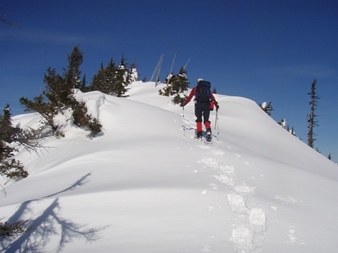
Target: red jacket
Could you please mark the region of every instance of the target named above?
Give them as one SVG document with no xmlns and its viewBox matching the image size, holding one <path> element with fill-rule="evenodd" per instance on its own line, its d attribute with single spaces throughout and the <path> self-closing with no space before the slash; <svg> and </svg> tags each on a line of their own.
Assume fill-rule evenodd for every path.
<svg viewBox="0 0 338 253">
<path fill-rule="evenodd" d="M 191 91 L 189 95 L 184 102 L 183 105 L 184 106 L 189 103 L 193 96 L 195 96 L 197 88 L 197 87 L 198 86 L 194 87 Z M 212 102 L 213 100 L 216 106 L 218 104 L 214 96 L 210 90 L 210 96 Z"/>
</svg>

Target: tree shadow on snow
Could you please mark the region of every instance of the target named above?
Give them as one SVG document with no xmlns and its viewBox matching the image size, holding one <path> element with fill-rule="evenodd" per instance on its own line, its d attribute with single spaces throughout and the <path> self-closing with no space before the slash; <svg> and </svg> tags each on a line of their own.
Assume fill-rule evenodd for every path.
<svg viewBox="0 0 338 253">
<path fill-rule="evenodd" d="M 56 247 L 55 252 L 61 252 L 66 245 L 74 239 L 83 239 L 87 242 L 92 242 L 98 240 L 98 232 L 105 228 L 86 228 L 86 225 L 77 224 L 61 216 L 61 209 L 59 201 L 59 198 L 55 198 L 49 206 L 37 217 L 33 220 L 29 220 L 28 224 L 29 226 L 27 230 L 22 234 L 14 239 L 1 239 L 0 243 L 3 253 L 22 252 L 44 252 L 51 239 L 57 238 L 58 244 Z M 8 223 L 14 223 L 22 220 L 26 213 L 33 213 L 31 206 L 40 200 L 50 198 L 64 192 L 70 191 L 85 184 L 87 178 L 91 175 L 89 173 L 69 187 L 61 191 L 45 197 L 44 198 L 31 200 L 22 203 L 18 210 L 9 218 Z"/>
</svg>

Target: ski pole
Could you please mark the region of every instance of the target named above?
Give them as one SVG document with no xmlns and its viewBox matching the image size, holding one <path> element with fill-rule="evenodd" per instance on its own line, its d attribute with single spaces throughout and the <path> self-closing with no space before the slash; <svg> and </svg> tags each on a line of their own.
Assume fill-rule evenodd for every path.
<svg viewBox="0 0 338 253">
<path fill-rule="evenodd" d="M 186 133 L 185 132 L 186 128 L 185 125 L 183 125 L 184 138 L 185 136 L 186 138 Z M 182 112 L 183 110 L 182 116 L 184 119 L 184 106 L 182 106 Z M 183 124 L 184 124 L 184 120 L 183 119 Z"/>
<path fill-rule="evenodd" d="M 219 136 L 219 132 L 218 117 L 218 110 L 216 110 L 215 125 L 215 129 L 217 129 L 217 133 Z"/>
</svg>

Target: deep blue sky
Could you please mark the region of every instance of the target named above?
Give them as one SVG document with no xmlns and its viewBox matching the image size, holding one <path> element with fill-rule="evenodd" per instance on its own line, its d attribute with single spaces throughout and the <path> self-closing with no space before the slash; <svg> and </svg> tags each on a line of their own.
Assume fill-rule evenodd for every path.
<svg viewBox="0 0 338 253">
<path fill-rule="evenodd" d="M 161 76 L 162 81 L 169 71 L 173 57 L 177 53 L 174 69 L 174 73 L 190 59 L 187 69 L 189 81 L 194 85 L 197 78 L 201 77 L 209 80 L 217 89 L 218 93 L 249 98 L 257 102 L 271 101 L 274 108 L 271 116 L 277 121 L 285 117 L 290 127 L 294 127 L 297 135 L 306 142 L 307 138 L 307 126 L 306 117 L 310 110 L 308 93 L 313 79 L 317 79 L 317 95 L 321 97 L 317 110 L 319 125 L 315 130 L 317 139 L 315 146 L 326 156 L 331 153 L 334 160 L 338 161 L 338 37 L 338 1 L 312 0 L 259 1 L 229 0 L 141 1 L 137 0 L 119 1 L 110 0 L 90 1 L 60 0 L 56 1 L 36 0 L 0 0 L 0 14 L 7 14 L 6 18 L 21 28 L 19 29 L 0 23 L 0 82 L 1 86 L 0 103 L 1 109 L 8 102 L 14 115 L 22 113 L 23 109 L 19 106 L 18 99 L 23 96 L 31 98 L 39 94 L 40 90 L 44 88 L 43 75 L 48 67 L 56 68 L 57 72 L 62 73 L 62 68 L 67 67 L 67 56 L 77 44 L 84 53 L 84 62 L 81 69 L 89 82 L 102 63 L 106 64 L 112 58 L 118 63 L 123 53 L 129 63 L 135 62 L 141 75 L 149 80 L 152 75 L 161 55 L 164 54 Z"/>
</svg>

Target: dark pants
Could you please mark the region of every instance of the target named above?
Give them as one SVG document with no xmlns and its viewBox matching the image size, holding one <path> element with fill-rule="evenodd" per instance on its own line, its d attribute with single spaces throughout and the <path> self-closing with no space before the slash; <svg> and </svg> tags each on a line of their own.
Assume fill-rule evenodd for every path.
<svg viewBox="0 0 338 253">
<path fill-rule="evenodd" d="M 207 102 L 202 103 L 200 102 L 195 104 L 195 110 L 196 122 L 202 122 L 202 116 L 203 118 L 203 122 L 209 122 L 210 111 L 209 107 L 209 103 Z"/>
</svg>

